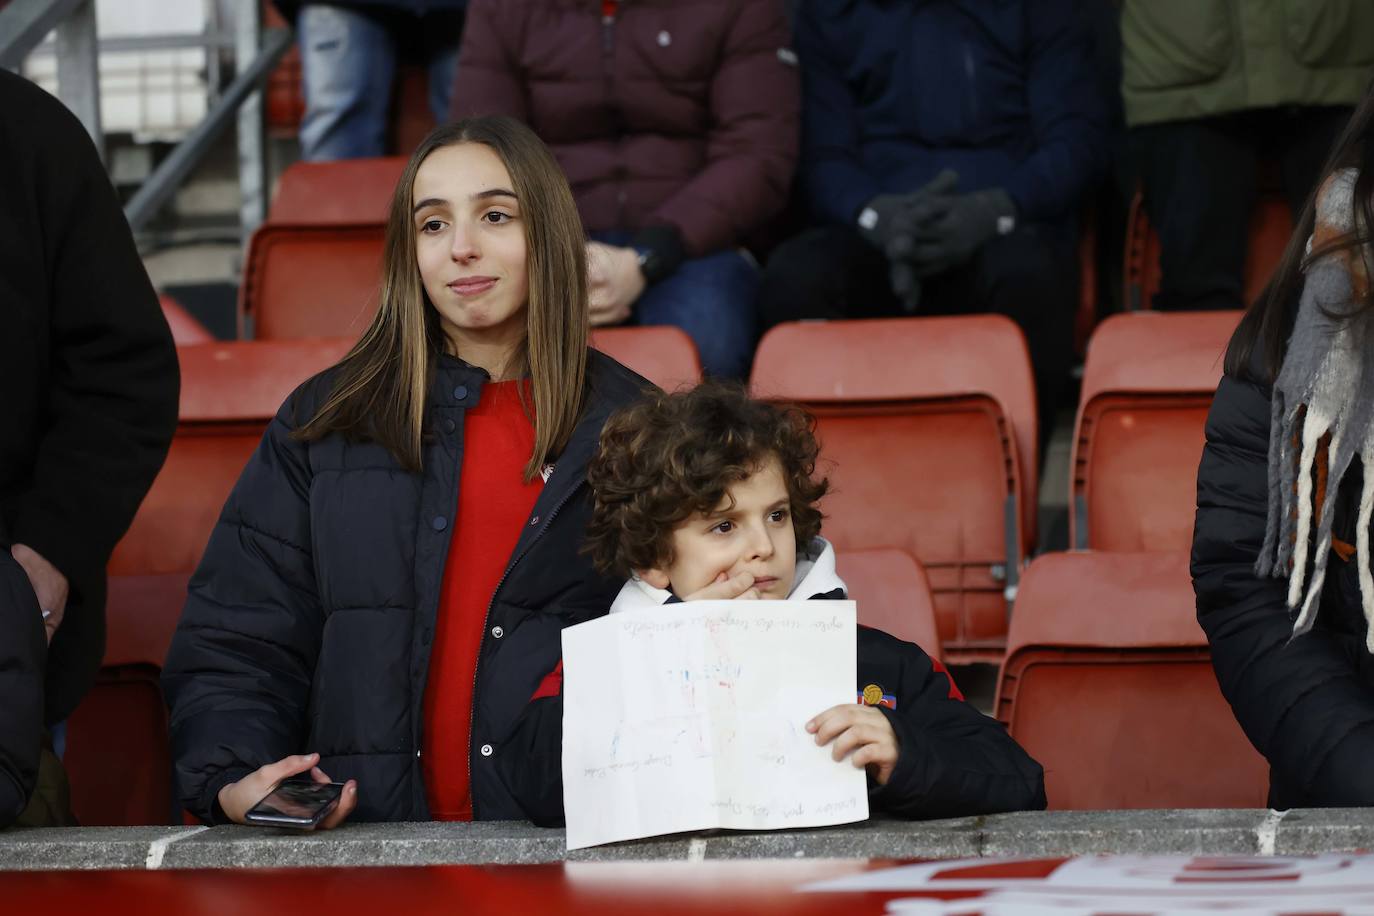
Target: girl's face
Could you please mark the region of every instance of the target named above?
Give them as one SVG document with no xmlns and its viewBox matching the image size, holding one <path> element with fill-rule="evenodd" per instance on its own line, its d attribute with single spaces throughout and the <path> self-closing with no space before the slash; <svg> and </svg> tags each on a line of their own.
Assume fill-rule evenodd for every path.
<svg viewBox="0 0 1374 916">
<path fill-rule="evenodd" d="M 437 149 L 426 158 L 417 171 L 413 189 L 413 227 L 415 232 L 417 263 L 425 291 L 438 312 L 445 335 L 461 353 L 464 347 L 515 347 L 523 338 L 528 297 L 527 250 L 522 214 L 507 169 L 494 151 L 481 143 L 464 143 Z"/>
</svg>

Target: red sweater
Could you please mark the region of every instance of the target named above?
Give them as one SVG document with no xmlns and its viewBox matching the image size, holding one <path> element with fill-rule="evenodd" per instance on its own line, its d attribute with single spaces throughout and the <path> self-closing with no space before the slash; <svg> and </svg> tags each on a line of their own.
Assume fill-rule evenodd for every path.
<svg viewBox="0 0 1374 916">
<path fill-rule="evenodd" d="M 533 450 L 534 430 L 520 403 L 516 381 L 485 384 L 479 404 L 465 412 L 457 513 L 445 565 L 424 700 L 423 769 L 431 817 L 436 820 L 472 820 L 469 755 L 471 712 L 478 655 L 491 599 L 544 482 L 538 476 L 526 484 L 522 472 Z"/>
</svg>

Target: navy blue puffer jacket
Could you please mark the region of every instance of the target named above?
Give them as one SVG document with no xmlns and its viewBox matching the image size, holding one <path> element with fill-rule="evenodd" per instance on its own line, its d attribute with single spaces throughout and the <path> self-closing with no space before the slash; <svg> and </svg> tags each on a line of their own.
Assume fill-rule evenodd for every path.
<svg viewBox="0 0 1374 916">
<path fill-rule="evenodd" d="M 947 167 L 960 173 L 960 192 L 1000 186 L 1012 197 L 1023 220 L 1041 222 L 1072 220 L 1083 193 L 1104 172 L 1107 158 L 1107 99 L 1116 87 L 1102 85 L 1094 60 L 1090 22 L 1079 10 L 1081 0 L 810 0 L 799 7 L 794 35 L 803 77 L 803 176 L 814 210 L 825 220 L 850 224 L 864 204 L 879 193 L 913 191 Z"/>
<path fill-rule="evenodd" d="M 359 780 L 358 820 L 428 820 L 420 757 L 427 666 L 457 496 L 465 409 L 478 403 L 487 374 L 451 357 L 442 357 L 434 374 L 422 475 L 403 471 L 383 447 L 332 436 L 312 444 L 294 441 L 290 432 L 315 412 L 328 374 L 297 390 L 278 413 L 231 494 L 198 569 L 164 669 L 163 685 L 170 707 L 176 784 L 183 806 L 205 820 L 223 819 L 215 799 L 222 786 L 287 755 L 316 751 L 331 778 Z M 503 747 L 540 683 L 560 662 L 562 628 L 605 614 L 622 583 L 598 576 L 579 551 L 591 503 L 584 471 L 609 413 L 636 398 L 649 383 L 596 351 L 590 352 L 585 413 L 547 481 L 493 597 L 478 659 L 471 739 L 471 785 L 476 819 L 521 819 L 525 807 L 509 786 L 539 786 L 546 775 L 526 773 L 526 767 L 546 765 Z"/>
</svg>

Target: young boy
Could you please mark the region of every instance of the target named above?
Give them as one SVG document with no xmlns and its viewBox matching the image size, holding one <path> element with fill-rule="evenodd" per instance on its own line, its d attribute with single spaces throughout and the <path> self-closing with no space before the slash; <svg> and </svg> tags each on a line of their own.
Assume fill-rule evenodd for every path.
<svg viewBox="0 0 1374 916">
<path fill-rule="evenodd" d="M 610 417 L 587 475 L 595 497 L 586 548 L 602 572 L 629 576 L 610 612 L 702 599 L 844 599 L 847 590 L 836 572 L 833 547 L 819 536 L 822 516 L 816 505 L 828 483 L 814 478 L 818 449 L 810 417 L 798 408 L 773 406 L 750 399 L 739 386 L 711 382 L 677 394 L 654 393 Z M 805 726 L 819 745 L 829 745 L 836 760 L 848 759 L 869 773 L 871 808 L 910 818 L 931 818 L 1044 808 L 1043 769 L 1005 733 L 1001 725 L 966 704 L 947 672 L 919 647 L 862 625 L 857 629 L 857 701 L 821 711 Z"/>
</svg>

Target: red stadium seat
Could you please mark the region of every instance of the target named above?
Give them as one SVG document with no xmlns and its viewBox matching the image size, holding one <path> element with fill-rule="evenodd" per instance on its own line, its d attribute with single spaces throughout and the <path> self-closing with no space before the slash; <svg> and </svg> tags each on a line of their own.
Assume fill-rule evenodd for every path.
<svg viewBox="0 0 1374 916">
<path fill-rule="evenodd" d="M 1255 300 L 1263 289 L 1282 255 L 1293 229 L 1293 216 L 1286 200 L 1280 194 L 1261 194 L 1250 221 L 1247 261 L 1243 283 L 1243 302 L 1247 305 Z M 1145 212 L 1142 193 L 1137 190 L 1130 207 L 1125 244 L 1125 256 L 1123 301 L 1128 310 L 1152 310 L 1154 296 L 1159 290 L 1161 276 L 1159 239 Z"/>
<path fill-rule="evenodd" d="M 239 298 L 240 337 L 261 340 L 286 340 L 360 336 L 378 307 L 384 229 L 381 224 L 329 225 L 287 225 L 268 222 L 260 226 L 251 236 Z"/>
<path fill-rule="evenodd" d="M 696 346 L 684 331 L 672 326 L 593 328 L 589 340 L 590 346 L 610 356 L 666 391 L 694 387 L 701 379 L 702 372 Z"/>
<path fill-rule="evenodd" d="M 73 806 L 80 821 L 88 826 L 174 823 L 165 711 L 156 679 L 185 599 L 186 587 L 229 492 L 271 418 L 296 384 L 338 361 L 350 345 L 348 340 L 315 341 L 214 343 L 178 348 L 182 378 L 179 425 L 166 461 L 109 564 L 108 637 L 100 678 L 69 721 L 66 763 L 72 782 Z"/>
<path fill-rule="evenodd" d="M 282 225 L 385 225 L 394 191 L 407 163 L 407 157 L 380 157 L 321 162 L 295 162 L 282 173 L 266 221 Z"/>
<path fill-rule="evenodd" d="M 1036 411 L 1030 363 L 1021 331 L 1004 316 L 985 315 L 782 324 L 769 331 L 759 346 L 750 385 L 758 396 L 800 402 L 816 415 L 822 447 L 821 471 L 830 476 L 833 492 L 825 499 L 826 535 L 840 549 L 887 547 L 905 550 L 921 562 L 931 581 L 944 654 L 954 662 L 997 661 L 1004 645 L 1010 589 L 1015 585 L 1021 560 L 1033 540 L 1036 469 Z"/>
<path fill-rule="evenodd" d="M 399 156 L 323 163 L 295 163 L 282 174 L 267 220 L 255 231 L 249 243 L 239 301 L 240 336 L 264 340 L 359 336 L 377 308 L 385 225 L 391 196 L 407 161 Z"/>
<path fill-rule="evenodd" d="M 1070 543 L 1079 548 L 1122 551 L 1187 549 L 1190 545 L 1195 505 L 1195 481 L 1204 439 L 1205 419 L 1221 373 L 1225 347 L 1239 320 L 1240 312 L 1165 313 L 1146 312 L 1115 315 L 1101 323 L 1089 344 L 1070 468 L 1073 509 L 1070 520 Z"/>
<path fill-rule="evenodd" d="M 879 548 L 867 550 L 849 550 L 837 554 L 837 571 L 846 584 L 850 598 L 856 602 L 859 623 L 885 632 L 897 638 L 918 645 L 937 661 L 943 658 L 930 586 L 924 568 L 903 550 Z"/>
<path fill-rule="evenodd" d="M 1126 554 L 1077 552 L 1045 554 L 1033 562 L 1022 579 L 997 692 L 996 714 L 1017 741 L 1044 766 L 1050 808 L 1073 809 L 1263 807 L 1267 795 L 1268 766 L 1244 736 L 1216 683 L 1205 638 L 1196 621 L 1187 554 L 1181 552 Z"/>
<path fill-rule="evenodd" d="M 183 308 L 173 297 L 165 294 L 158 294 L 163 316 L 167 320 L 175 345 L 180 346 L 212 342 L 216 339 L 205 326 Z"/>
</svg>

